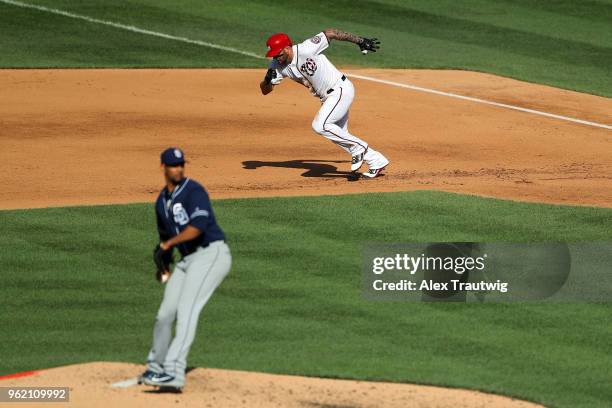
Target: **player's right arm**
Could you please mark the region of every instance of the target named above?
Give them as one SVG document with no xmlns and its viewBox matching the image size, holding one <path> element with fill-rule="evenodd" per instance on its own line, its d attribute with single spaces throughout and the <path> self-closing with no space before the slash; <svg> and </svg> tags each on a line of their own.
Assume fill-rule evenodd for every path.
<svg viewBox="0 0 612 408">
<path fill-rule="evenodd" d="M 156 210 L 157 227 L 159 236 L 160 243 L 164 242 L 171 238 L 171 234 L 167 231 L 165 227 L 161 217 L 162 217 L 159 213 L 157 209 Z M 170 264 L 172 261 L 172 250 L 166 251 L 163 255 L 163 259 L 165 264 Z"/>
<path fill-rule="evenodd" d="M 269 69 L 268 72 L 263 80 L 261 81 L 260 86 L 261 91 L 263 95 L 266 95 L 273 91 L 274 87 L 274 85 L 272 85 L 271 81 L 269 78 L 269 74 L 272 69 Z"/>
<path fill-rule="evenodd" d="M 265 95 L 273 91 L 274 86 L 279 85 L 283 78 L 283 76 L 280 71 L 278 64 L 276 60 L 272 60 L 264 78 L 260 84 L 260 88 L 263 95 Z"/>
</svg>

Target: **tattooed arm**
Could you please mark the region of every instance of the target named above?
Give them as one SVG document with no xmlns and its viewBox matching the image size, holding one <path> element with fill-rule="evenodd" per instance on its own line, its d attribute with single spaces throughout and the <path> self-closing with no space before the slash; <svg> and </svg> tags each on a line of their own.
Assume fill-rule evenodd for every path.
<svg viewBox="0 0 612 408">
<path fill-rule="evenodd" d="M 329 43 L 334 39 L 341 41 L 346 41 L 351 42 L 358 45 L 361 51 L 364 55 L 370 52 L 376 52 L 376 50 L 380 48 L 380 41 L 376 38 L 367 38 L 358 36 L 350 33 L 335 29 L 327 29 L 323 31 Z"/>
<path fill-rule="evenodd" d="M 351 42 L 356 44 L 360 44 L 362 42 L 363 38 L 353 34 L 339 30 L 335 29 L 327 29 L 323 31 L 327 38 L 328 42 L 331 42 L 331 40 L 346 41 Z"/>
</svg>

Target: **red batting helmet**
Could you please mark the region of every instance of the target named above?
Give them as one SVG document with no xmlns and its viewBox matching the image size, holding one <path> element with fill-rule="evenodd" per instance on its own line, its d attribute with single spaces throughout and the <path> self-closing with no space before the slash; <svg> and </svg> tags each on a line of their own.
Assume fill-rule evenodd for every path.
<svg viewBox="0 0 612 408">
<path fill-rule="evenodd" d="M 267 41 L 268 52 L 266 53 L 266 57 L 274 57 L 280 53 L 286 46 L 293 46 L 292 42 L 288 35 L 283 33 L 277 33 L 269 37 Z"/>
</svg>

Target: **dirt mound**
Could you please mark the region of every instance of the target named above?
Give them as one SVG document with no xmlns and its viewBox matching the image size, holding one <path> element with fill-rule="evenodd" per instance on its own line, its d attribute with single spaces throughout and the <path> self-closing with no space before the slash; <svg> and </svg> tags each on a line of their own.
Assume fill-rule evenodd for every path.
<svg viewBox="0 0 612 408">
<path fill-rule="evenodd" d="M 133 378 L 143 370 L 142 366 L 122 363 L 96 362 L 43 370 L 30 376 L 0 381 L 0 386 L 47 386 L 70 387 L 70 402 L 62 404 L 54 402 L 53 407 L 145 407 L 150 408 L 171 406 L 229 408 L 243 407 L 254 408 L 274 407 L 285 408 L 357 408 L 454 407 L 541 407 L 535 404 L 500 396 L 473 391 L 407 384 L 338 380 L 227 370 L 197 368 L 189 372 L 183 394 L 155 393 L 153 387 L 135 385 L 127 387 L 112 387 L 117 383 Z M 20 403 L 20 407 L 41 405 Z"/>
<path fill-rule="evenodd" d="M 169 145 L 182 145 L 189 157 L 188 173 L 205 184 L 213 198 L 259 196 L 339 194 L 378 191 L 434 189 L 531 201 L 612 206 L 612 131 L 497 107 L 355 79 L 356 99 L 351 112 L 351 130 L 391 158 L 387 176 L 377 180 L 348 182 L 349 157 L 340 149 L 311 130 L 311 123 L 320 103 L 297 84 L 285 83 L 270 96 L 261 96 L 258 87 L 262 70 L 228 69 L 188 70 L 0 70 L 0 142 L 0 169 L 7 179 L 0 201 L 0 208 L 11 208 L 153 201 L 162 184 L 158 153 Z M 459 71 L 403 70 L 350 70 L 357 73 L 577 117 L 606 124 L 612 122 L 612 100 L 483 74 Z"/>
</svg>

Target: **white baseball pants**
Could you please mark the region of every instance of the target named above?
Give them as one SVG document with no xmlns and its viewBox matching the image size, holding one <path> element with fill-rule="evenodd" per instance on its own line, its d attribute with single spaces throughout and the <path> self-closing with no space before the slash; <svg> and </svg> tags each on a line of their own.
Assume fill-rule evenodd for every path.
<svg viewBox="0 0 612 408">
<path fill-rule="evenodd" d="M 349 110 L 354 98 L 354 86 L 347 78 L 346 80 L 337 82 L 333 89 L 335 89 L 326 98 L 312 123 L 313 130 L 341 147 L 352 155 L 360 154 L 369 146 L 366 142 L 351 134 L 348 130 L 348 126 Z"/>
<path fill-rule="evenodd" d="M 355 90 L 351 81 L 347 79 L 343 80 L 339 80 L 333 88 L 333 91 L 326 98 L 312 123 L 312 127 L 315 132 L 325 137 L 342 148 L 353 156 L 361 153 L 368 149 L 364 159 L 370 168 L 377 168 L 381 167 L 382 163 L 388 163 L 387 159 L 381 154 L 373 149 L 368 147 L 368 143 L 349 132 L 348 128 L 349 110 L 354 98 Z"/>
</svg>

